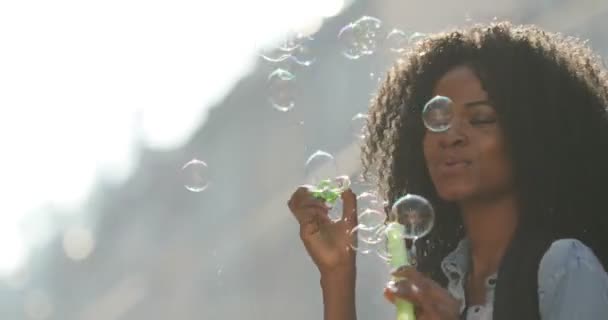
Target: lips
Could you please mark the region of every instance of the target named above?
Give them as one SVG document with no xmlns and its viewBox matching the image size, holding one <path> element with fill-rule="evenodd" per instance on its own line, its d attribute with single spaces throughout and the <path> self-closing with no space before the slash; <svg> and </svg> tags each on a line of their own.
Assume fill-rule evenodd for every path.
<svg viewBox="0 0 608 320">
<path fill-rule="evenodd" d="M 453 158 L 448 158 L 441 162 L 440 161 L 439 169 L 441 173 L 448 174 L 457 173 L 471 164 L 471 161 L 463 159 Z"/>
<path fill-rule="evenodd" d="M 442 165 L 448 166 L 448 167 L 460 165 L 466 165 L 470 164 L 470 161 L 466 160 L 447 160 L 443 162 Z"/>
</svg>

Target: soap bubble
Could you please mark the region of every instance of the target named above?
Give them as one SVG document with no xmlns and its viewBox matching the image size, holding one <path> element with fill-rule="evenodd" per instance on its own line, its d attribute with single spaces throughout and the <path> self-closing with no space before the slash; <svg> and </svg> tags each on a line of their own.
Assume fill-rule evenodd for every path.
<svg viewBox="0 0 608 320">
<path fill-rule="evenodd" d="M 394 29 L 386 36 L 386 45 L 391 52 L 399 53 L 403 52 L 407 48 L 409 39 L 407 35 L 404 31 L 398 29 Z"/>
<path fill-rule="evenodd" d="M 299 65 L 302 66 L 307 67 L 311 65 L 316 62 L 316 58 L 314 57 L 313 52 L 310 46 L 305 44 L 304 44 L 296 48 L 292 54 L 291 59 Z"/>
<path fill-rule="evenodd" d="M 312 185 L 316 185 L 324 180 L 333 178 L 338 176 L 338 170 L 337 163 L 334 157 L 330 153 L 320 150 L 316 150 L 313 154 L 309 156 L 305 163 L 305 168 L 306 182 Z"/>
<path fill-rule="evenodd" d="M 337 221 L 342 220 L 343 204 L 341 196 L 346 189 L 350 187 L 351 182 L 348 176 L 339 176 L 332 179 L 325 179 L 313 186 L 312 186 L 310 190 L 313 196 L 319 199 L 324 200 L 326 205 L 329 207 L 328 216 L 332 221 Z"/>
<path fill-rule="evenodd" d="M 284 69 L 278 68 L 269 75 L 268 80 L 269 99 L 272 106 L 279 111 L 286 112 L 292 109 L 295 105 L 295 75 Z"/>
<path fill-rule="evenodd" d="M 357 205 L 359 209 L 358 222 L 360 226 L 360 229 L 369 230 L 373 230 L 383 225 L 386 219 L 386 215 L 384 212 L 384 203 L 375 193 L 369 192 L 362 192 L 357 198 Z"/>
<path fill-rule="evenodd" d="M 365 131 L 368 119 L 368 115 L 364 113 L 357 113 L 356 115 L 352 117 L 351 122 L 351 129 L 353 136 L 359 140 L 364 140 L 366 137 L 366 133 Z"/>
<path fill-rule="evenodd" d="M 385 223 L 386 216 L 383 212 L 371 209 L 365 209 L 358 217 L 358 222 L 362 229 L 368 229 L 372 230 L 377 228 Z"/>
<path fill-rule="evenodd" d="M 261 58 L 269 62 L 273 62 L 273 63 L 285 61 L 286 59 L 290 58 L 302 47 L 308 47 L 308 43 L 314 39 L 311 36 L 297 31 L 290 31 L 282 36 L 279 40 L 272 44 L 263 46 L 258 49 Z"/>
<path fill-rule="evenodd" d="M 404 238 L 416 240 L 417 239 L 424 236 L 430 232 L 434 224 L 435 214 L 431 204 L 424 198 L 420 196 L 411 194 L 407 194 L 396 201 L 393 205 L 390 213 L 389 214 L 389 221 L 394 222 L 398 222 L 404 226 Z"/>
<path fill-rule="evenodd" d="M 305 167 L 306 183 L 311 186 L 311 192 L 314 197 L 324 200 L 327 206 L 330 207 L 328 214 L 332 221 L 339 221 L 342 216 L 342 202 L 341 195 L 346 189 L 350 188 L 351 182 L 348 176 L 344 175 L 338 176 L 338 168 L 334 157 L 330 154 L 322 150 L 318 150 L 306 160 Z"/>
<path fill-rule="evenodd" d="M 422 113 L 423 122 L 427 129 L 434 132 L 442 132 L 447 130 L 450 128 L 453 115 L 453 103 L 451 99 L 447 97 L 438 95 L 427 102 L 424 107 Z"/>
<path fill-rule="evenodd" d="M 414 45 L 419 42 L 425 39 L 427 36 L 426 34 L 418 32 L 413 32 L 415 33 L 411 34 L 408 40 L 408 41 L 410 45 Z"/>
<path fill-rule="evenodd" d="M 208 188 L 209 182 L 209 168 L 205 162 L 197 159 L 193 159 L 187 163 L 182 167 L 182 176 L 184 185 L 187 190 L 194 192 L 199 192 L 203 191 Z"/>
<path fill-rule="evenodd" d="M 278 47 L 280 49 L 287 52 L 290 52 L 294 50 L 308 42 L 314 40 L 310 35 L 297 31 L 292 30 L 287 33 L 281 40 Z"/>
<path fill-rule="evenodd" d="M 291 53 L 290 52 L 286 52 L 277 48 L 273 47 L 269 48 L 266 48 L 260 49 L 260 57 L 269 62 L 274 63 L 285 61 L 287 59 L 291 57 Z"/>
<path fill-rule="evenodd" d="M 374 53 L 378 45 L 378 41 L 381 35 L 381 30 L 382 24 L 380 20 L 376 18 L 367 16 L 364 16 L 358 20 L 347 25 L 340 30 L 338 37 L 343 49 L 342 51 L 345 56 L 350 59 L 357 59 L 365 55 L 370 55 Z"/>
<path fill-rule="evenodd" d="M 381 237 L 384 226 L 380 226 L 374 229 L 368 229 L 360 224 L 350 230 L 349 234 L 353 237 L 356 232 L 357 237 L 357 241 L 353 241 L 350 246 L 350 248 L 362 254 L 367 254 L 375 250 L 378 243 L 382 241 Z"/>
<path fill-rule="evenodd" d="M 379 231 L 377 237 L 378 237 L 378 241 L 374 244 L 374 251 L 378 257 L 379 257 L 383 260 L 388 262 L 391 258 L 390 252 L 388 250 L 388 239 L 387 234 L 388 230 L 386 227 L 380 230 Z"/>
</svg>

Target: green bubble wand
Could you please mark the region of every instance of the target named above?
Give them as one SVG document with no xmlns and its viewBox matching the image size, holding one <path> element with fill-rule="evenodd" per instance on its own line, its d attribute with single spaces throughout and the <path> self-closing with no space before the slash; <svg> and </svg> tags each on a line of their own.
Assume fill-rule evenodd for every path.
<svg viewBox="0 0 608 320">
<path fill-rule="evenodd" d="M 405 226 L 396 221 L 388 223 L 385 231 L 387 239 L 387 249 L 390 256 L 390 264 L 392 268 L 398 268 L 406 265 L 410 265 L 409 257 L 405 245 L 404 238 Z M 395 299 L 395 304 L 397 311 L 397 320 L 414 320 L 415 318 L 413 305 L 409 302 L 400 298 Z M 392 281 L 398 281 L 403 279 L 397 277 L 393 277 Z"/>
</svg>

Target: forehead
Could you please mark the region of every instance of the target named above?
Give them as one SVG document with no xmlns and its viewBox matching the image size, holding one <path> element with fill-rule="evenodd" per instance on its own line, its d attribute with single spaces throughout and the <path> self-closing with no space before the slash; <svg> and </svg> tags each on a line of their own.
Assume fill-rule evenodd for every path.
<svg viewBox="0 0 608 320">
<path fill-rule="evenodd" d="M 483 100 L 488 98 L 487 92 L 483 90 L 481 82 L 470 67 L 466 66 L 459 66 L 448 70 L 437 82 L 433 91 L 433 95 L 440 95 L 448 97 L 457 104 L 465 103 L 470 101 Z"/>
</svg>

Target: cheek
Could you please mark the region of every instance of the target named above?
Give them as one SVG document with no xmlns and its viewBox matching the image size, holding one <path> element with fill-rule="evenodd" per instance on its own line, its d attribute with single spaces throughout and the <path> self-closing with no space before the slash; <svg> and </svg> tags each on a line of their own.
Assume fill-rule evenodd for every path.
<svg viewBox="0 0 608 320">
<path fill-rule="evenodd" d="M 428 135 L 425 134 L 423 138 L 422 146 L 423 150 L 423 154 L 426 166 L 429 167 L 429 163 L 430 161 L 433 157 L 436 152 L 435 148 L 432 147 L 437 144 L 433 140 L 433 138 Z"/>
<path fill-rule="evenodd" d="M 503 143 L 499 140 L 486 147 L 486 152 L 482 152 L 482 159 L 480 159 L 481 168 L 480 169 L 480 179 L 494 187 L 502 187 L 512 184 L 512 176 L 511 163 L 508 157 Z"/>
</svg>

